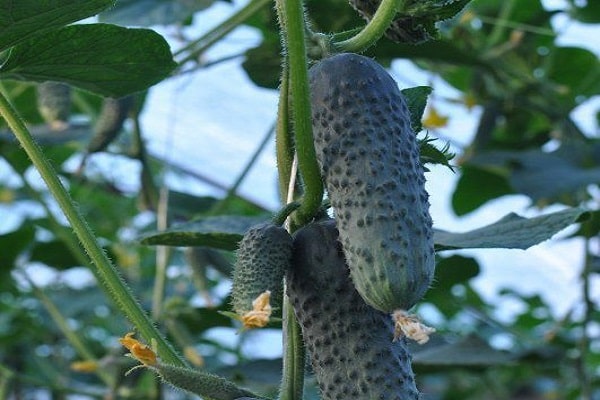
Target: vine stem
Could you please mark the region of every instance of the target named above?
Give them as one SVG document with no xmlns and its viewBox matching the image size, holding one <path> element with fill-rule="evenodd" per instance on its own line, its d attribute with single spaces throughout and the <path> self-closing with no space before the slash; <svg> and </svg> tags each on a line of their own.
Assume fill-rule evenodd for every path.
<svg viewBox="0 0 600 400">
<path fill-rule="evenodd" d="M 350 38 L 334 44 L 334 48 L 338 51 L 349 52 L 356 52 L 360 53 L 377 42 L 389 27 L 398 11 L 404 9 L 405 4 L 405 0 L 382 0 L 377 10 L 370 21 L 358 34 Z"/>
<path fill-rule="evenodd" d="M 289 75 L 289 86 L 292 108 L 295 145 L 299 169 L 304 185 L 304 192 L 300 207 L 295 214 L 295 219 L 298 225 L 308 222 L 316 213 L 320 207 L 323 196 L 323 186 L 313 142 L 307 63 L 305 40 L 305 27 L 303 6 L 301 0 L 276 0 L 276 4 L 281 21 L 280 25 L 283 31 L 283 43 L 285 43 L 287 54 L 286 58 Z"/>
<path fill-rule="evenodd" d="M 90 259 L 92 271 L 105 292 L 118 306 L 147 341 L 156 340 L 161 358 L 167 362 L 184 367 L 186 363 L 165 340 L 136 300 L 116 269 L 109 260 L 86 222 L 58 177 L 54 169 L 32 137 L 21 118 L 2 91 L 0 91 L 0 116 L 3 117 L 46 184 L 50 192 L 59 205 Z"/>
</svg>

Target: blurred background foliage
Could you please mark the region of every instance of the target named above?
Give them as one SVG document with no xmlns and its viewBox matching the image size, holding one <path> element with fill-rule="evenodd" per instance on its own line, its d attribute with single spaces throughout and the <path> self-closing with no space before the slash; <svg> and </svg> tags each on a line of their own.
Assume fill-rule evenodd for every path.
<svg viewBox="0 0 600 400">
<path fill-rule="evenodd" d="M 585 48 L 556 45 L 557 33 L 550 20 L 559 13 L 583 24 L 600 24 L 600 2 L 568 0 L 563 9 L 548 11 L 539 0 L 473 0 L 457 18 L 440 23 L 441 38 L 418 46 L 396 44 L 384 39 L 366 53 L 385 65 L 396 59 L 406 58 L 459 91 L 464 109 L 482 109 L 472 141 L 464 148 L 456 148 L 459 180 L 450 199 L 456 215 L 467 215 L 493 199 L 516 193 L 528 196 L 534 208 L 552 205 L 586 206 L 593 216 L 573 233 L 585 243 L 585 264 L 581 266 L 581 302 L 559 319 L 539 295 L 524 295 L 508 289 L 501 296 L 522 305 L 509 323 L 499 318 L 496 305 L 485 301 L 470 283 L 480 272 L 479 260 L 454 252 L 439 254 L 436 282 L 419 308 L 440 333 L 428 345 L 414 348 L 414 368 L 425 399 L 600 399 L 600 313 L 592 298 L 592 282 L 600 271 L 598 185 L 600 181 L 600 148 L 598 132 L 585 133 L 573 119 L 573 110 L 600 93 L 600 67 L 597 56 Z M 168 188 L 163 179 L 164 161 L 147 154 L 138 116 L 144 109 L 144 93 L 118 103 L 72 87 L 66 127 L 56 128 L 38 105 L 42 85 L 5 80 L 1 84 L 29 124 L 108 253 L 142 303 L 171 340 L 192 363 L 264 394 L 274 395 L 280 382 L 281 359 L 262 358 L 246 351 L 248 342 L 262 340 L 256 332 L 232 335 L 239 327 L 218 312 L 228 308 L 227 288 L 234 253 L 213 241 L 214 247 L 171 247 L 143 245 L 139 241 L 148 233 L 201 217 L 227 215 L 264 219 L 270 211 L 236 194 L 236 187 L 225 188 L 223 197 L 200 197 Z M 47 192 L 36 180 L 28 160 L 0 120 L 0 199 L 3 213 L 18 215 L 0 234 L 0 398 L 22 399 L 39 398 L 157 399 L 186 397 L 183 393 L 167 392 L 146 370 L 123 375 L 134 363 L 124 356 L 116 340 L 131 328 L 86 270 L 87 260 Z M 242 22 L 261 31 L 262 42 L 244 53 L 243 67 L 256 86 L 274 89 L 279 83 L 281 48 L 273 6 L 267 1 L 254 0 L 257 9 L 237 20 L 227 21 L 200 38 L 176 35 L 181 49 L 174 52 L 179 65 L 174 74 L 199 73 L 208 65 L 202 54 Z M 172 33 L 203 18 L 203 11 L 214 5 L 215 0 L 120 0 L 115 7 L 100 15 L 100 21 L 129 26 L 168 27 Z M 307 0 L 307 15 L 314 32 L 339 32 L 359 27 L 363 22 L 345 0 Z M 87 168 L 86 156 L 100 151 L 113 159 L 135 159 L 140 189 L 128 187 L 104 172 Z M 432 109 L 423 123 L 432 137 L 446 121 Z M 314 382 L 308 380 L 307 398 L 317 398 Z M 177 171 L 182 179 L 212 179 Z M 219 340 L 221 334 L 236 340 Z"/>
</svg>

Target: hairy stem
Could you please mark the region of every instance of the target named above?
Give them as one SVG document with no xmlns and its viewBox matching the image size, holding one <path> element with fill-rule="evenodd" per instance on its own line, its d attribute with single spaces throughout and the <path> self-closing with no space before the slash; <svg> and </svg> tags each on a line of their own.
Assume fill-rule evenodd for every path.
<svg viewBox="0 0 600 400">
<path fill-rule="evenodd" d="M 295 219 L 298 225 L 302 225 L 310 220 L 320 208 L 323 195 L 323 187 L 314 147 L 313 140 L 306 51 L 305 44 L 305 26 L 302 0 L 276 0 L 280 16 L 284 19 L 279 23 L 283 30 L 283 41 L 286 45 L 287 57 L 289 72 L 289 88 L 291 98 L 295 145 L 300 173 L 303 179 L 304 192 L 300 207 L 295 214 Z"/>
<path fill-rule="evenodd" d="M 158 345 L 159 354 L 164 360 L 177 365 L 184 365 L 185 363 L 162 337 L 152 322 L 135 299 L 116 269 L 109 260 L 93 234 L 91 230 L 58 177 L 54 169 L 28 131 L 21 118 L 5 96 L 0 91 L 0 115 L 3 117 L 41 176 L 69 222 L 71 226 L 91 260 L 92 270 L 102 288 L 117 305 L 144 337 L 148 341 L 155 339 Z"/>
<path fill-rule="evenodd" d="M 287 201 L 288 195 L 288 188 L 292 169 L 292 165 L 294 157 L 294 148 L 293 139 L 290 121 L 289 96 L 289 73 L 288 62 L 285 60 L 282 70 L 276 129 L 276 154 L 279 179 L 278 178 L 280 198 L 284 205 Z"/>
<path fill-rule="evenodd" d="M 372 18 L 362 31 L 353 37 L 334 44 L 334 47 L 339 51 L 360 53 L 376 43 L 383 35 L 390 25 L 398 11 L 404 9 L 405 0 L 383 0 Z"/>
</svg>

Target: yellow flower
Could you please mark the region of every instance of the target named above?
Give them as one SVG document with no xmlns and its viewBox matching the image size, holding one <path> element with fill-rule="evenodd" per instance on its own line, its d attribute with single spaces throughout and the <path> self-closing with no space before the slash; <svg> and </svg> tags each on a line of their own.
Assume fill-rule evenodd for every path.
<svg viewBox="0 0 600 400">
<path fill-rule="evenodd" d="M 422 123 L 423 127 L 427 129 L 432 129 L 439 128 L 447 126 L 448 121 L 449 117 L 439 114 L 436 109 L 432 106 L 430 106 L 427 114 Z"/>
<path fill-rule="evenodd" d="M 92 373 L 97 371 L 98 367 L 98 363 L 95 361 L 78 361 L 70 364 L 71 371 L 72 370 L 77 372 L 88 373 Z"/>
<path fill-rule="evenodd" d="M 269 321 L 272 312 L 272 308 L 270 304 L 270 298 L 271 292 L 267 290 L 259 295 L 252 303 L 253 309 L 242 316 L 242 321 L 244 329 L 248 329 L 264 327 Z"/>
<path fill-rule="evenodd" d="M 151 348 L 135 339 L 132 336 L 135 334 L 132 332 L 128 332 L 123 338 L 119 339 L 120 343 L 130 351 L 131 356 L 140 361 L 143 365 L 148 366 L 152 366 L 156 365 L 157 361 L 157 357 L 155 352 Z"/>
</svg>

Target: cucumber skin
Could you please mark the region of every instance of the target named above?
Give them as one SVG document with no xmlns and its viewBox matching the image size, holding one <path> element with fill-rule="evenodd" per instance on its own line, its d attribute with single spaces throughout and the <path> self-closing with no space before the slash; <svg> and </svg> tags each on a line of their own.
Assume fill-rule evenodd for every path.
<svg viewBox="0 0 600 400">
<path fill-rule="evenodd" d="M 359 400 L 415 400 L 420 398 L 414 380 L 411 364 L 411 357 L 406 346 L 405 338 L 392 342 L 394 327 L 389 315 L 367 305 L 352 284 L 333 219 L 305 226 L 294 235 L 293 268 L 287 273 L 287 292 L 302 330 L 303 337 L 321 393 L 322 400 L 354 399 Z"/>
<path fill-rule="evenodd" d="M 340 54 L 324 60 L 312 67 L 309 71 L 314 142 L 317 157 L 335 215 L 344 251 L 355 287 L 367 303 L 381 311 L 390 313 L 398 309 L 409 309 L 420 300 L 429 287 L 434 276 L 435 260 L 432 223 L 429 211 L 428 195 L 425 189 L 424 170 L 419 158 L 419 148 L 405 100 L 391 76 L 372 59 L 354 54 Z"/>
<path fill-rule="evenodd" d="M 282 227 L 268 222 L 251 227 L 246 233 L 240 243 L 237 253 L 237 259 L 233 270 L 232 304 L 234 311 L 241 316 L 252 310 L 252 303 L 259 295 L 268 290 L 271 292 L 271 306 L 275 309 L 281 310 L 283 294 L 283 281 L 286 270 L 290 268 L 292 251 L 292 236 Z"/>
</svg>

